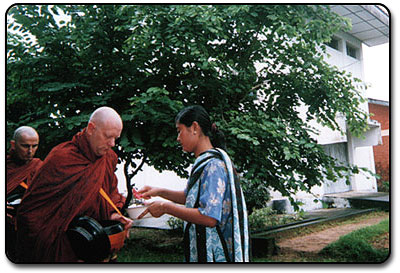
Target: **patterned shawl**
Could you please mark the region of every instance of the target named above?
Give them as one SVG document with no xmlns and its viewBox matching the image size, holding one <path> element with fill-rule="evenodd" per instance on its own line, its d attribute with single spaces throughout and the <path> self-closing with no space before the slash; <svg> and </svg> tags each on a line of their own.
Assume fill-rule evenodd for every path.
<svg viewBox="0 0 400 273">
<path fill-rule="evenodd" d="M 184 235 L 185 255 L 186 261 L 205 262 L 221 261 L 232 262 L 249 262 L 249 238 L 246 206 L 244 197 L 240 186 L 238 177 L 235 172 L 231 161 L 228 155 L 221 149 L 212 149 L 200 155 L 196 160 L 193 166 L 188 183 L 186 201 L 186 207 L 195 208 L 199 207 L 200 191 L 200 177 L 205 167 L 212 158 L 219 158 L 225 163 L 227 171 L 228 183 L 230 184 L 233 216 L 233 232 L 232 236 L 233 246 L 233 260 L 230 259 L 224 238 L 218 225 L 212 228 L 185 222 L 184 229 Z M 223 249 L 224 257 L 215 257 L 215 248 Z"/>
</svg>

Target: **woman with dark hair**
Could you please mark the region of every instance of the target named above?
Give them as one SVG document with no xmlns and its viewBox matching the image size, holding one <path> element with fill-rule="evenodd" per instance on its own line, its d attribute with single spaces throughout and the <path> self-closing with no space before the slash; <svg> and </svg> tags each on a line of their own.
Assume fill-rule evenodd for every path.
<svg viewBox="0 0 400 273">
<path fill-rule="evenodd" d="M 174 191 L 166 189 L 146 186 L 139 191 L 146 200 L 155 195 L 174 202 L 162 201 L 157 201 L 150 203 L 148 208 L 140 215 L 139 219 L 148 213 L 155 217 L 159 217 L 166 213 L 184 220 L 184 238 L 185 258 L 187 262 L 249 262 L 249 240 L 246 205 L 237 174 L 231 161 L 225 150 L 225 142 L 224 135 L 218 129 L 215 124 L 211 123 L 209 115 L 202 106 L 189 106 L 180 111 L 175 119 L 178 135 L 177 139 L 185 152 L 194 153 L 196 159 L 192 168 L 188 182 L 184 191 Z M 180 206 L 174 203 L 183 204 L 186 206 Z"/>
</svg>

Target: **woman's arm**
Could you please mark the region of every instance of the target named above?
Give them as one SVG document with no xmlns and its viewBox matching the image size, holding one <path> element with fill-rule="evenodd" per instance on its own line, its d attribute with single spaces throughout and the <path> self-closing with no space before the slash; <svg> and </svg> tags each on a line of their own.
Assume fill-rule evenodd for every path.
<svg viewBox="0 0 400 273">
<path fill-rule="evenodd" d="M 163 198 L 174 202 L 180 204 L 185 204 L 186 200 L 186 195 L 185 197 L 184 191 L 176 191 L 163 188 L 159 188 L 147 186 L 144 187 L 137 192 L 143 195 L 141 196 L 145 199 L 149 199 L 151 197 L 158 196 Z"/>
<path fill-rule="evenodd" d="M 151 203 L 147 209 L 138 217 L 138 219 L 142 218 L 145 214 L 149 213 L 155 217 L 159 217 L 165 214 L 169 214 L 173 216 L 177 217 L 185 221 L 210 227 L 216 226 L 217 220 L 211 217 L 201 214 L 197 208 L 187 208 L 183 206 L 179 206 L 171 202 L 161 201 L 156 201 Z"/>
<path fill-rule="evenodd" d="M 175 191 L 167 189 L 161 189 L 160 194 L 159 196 L 163 198 L 174 202 L 180 204 L 185 204 L 186 200 L 186 197 L 184 191 Z"/>
</svg>

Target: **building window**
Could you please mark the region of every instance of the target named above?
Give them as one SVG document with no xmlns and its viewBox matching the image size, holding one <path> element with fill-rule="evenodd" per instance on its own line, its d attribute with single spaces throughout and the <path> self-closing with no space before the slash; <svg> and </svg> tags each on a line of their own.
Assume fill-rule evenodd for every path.
<svg viewBox="0 0 400 273">
<path fill-rule="evenodd" d="M 358 59 L 358 49 L 355 47 L 347 43 L 346 45 L 346 49 L 347 55 L 352 57 Z"/>
<path fill-rule="evenodd" d="M 330 47 L 339 51 L 340 51 L 340 39 L 336 38 L 337 37 L 332 37 L 330 41 L 325 44 Z"/>
</svg>

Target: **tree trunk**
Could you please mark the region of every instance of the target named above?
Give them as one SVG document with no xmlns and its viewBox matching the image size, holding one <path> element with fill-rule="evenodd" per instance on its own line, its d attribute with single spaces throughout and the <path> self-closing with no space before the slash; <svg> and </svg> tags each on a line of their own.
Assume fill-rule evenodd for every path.
<svg viewBox="0 0 400 273">
<path fill-rule="evenodd" d="M 124 173 L 126 181 L 127 192 L 128 192 L 125 203 L 123 207 L 123 210 L 126 210 L 128 207 L 131 201 L 133 196 L 132 189 L 134 185 L 135 184 L 131 184 L 131 181 L 134 176 L 141 170 L 143 166 L 146 161 L 146 157 L 147 156 L 143 155 L 142 160 L 138 167 L 131 173 L 129 173 L 129 166 L 131 166 L 132 160 L 132 159 L 125 161 L 124 166 Z"/>
</svg>

